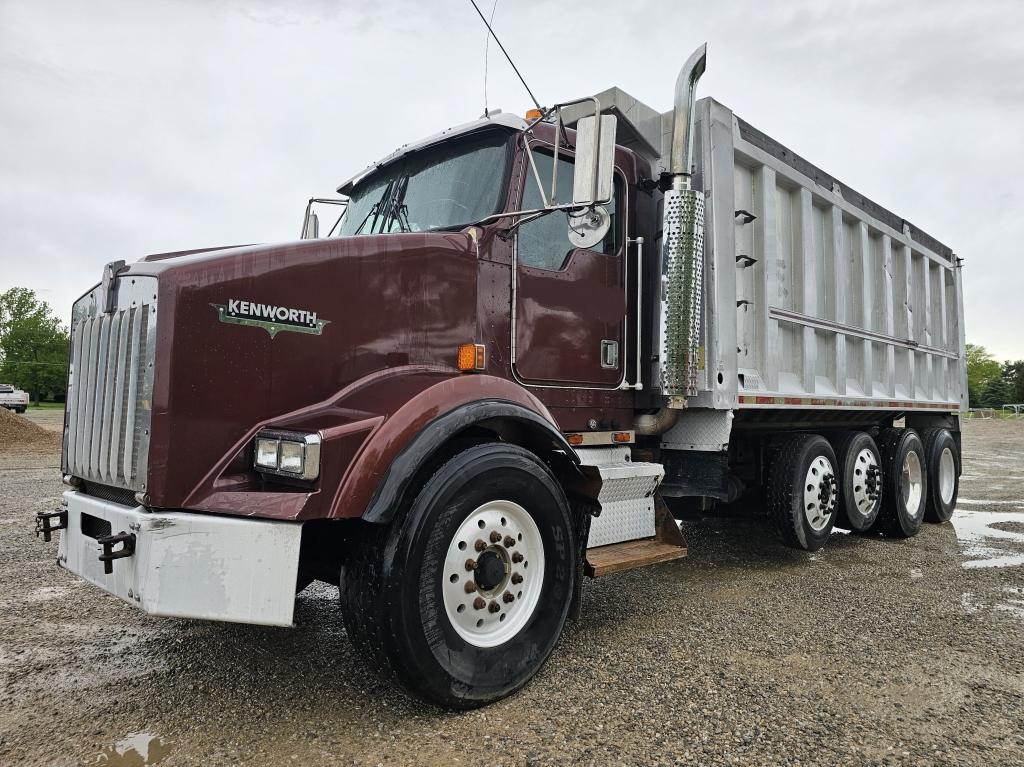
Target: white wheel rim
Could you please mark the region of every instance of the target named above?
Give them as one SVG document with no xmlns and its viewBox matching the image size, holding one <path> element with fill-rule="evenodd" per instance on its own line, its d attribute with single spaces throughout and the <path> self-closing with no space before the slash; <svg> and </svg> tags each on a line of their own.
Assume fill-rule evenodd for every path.
<svg viewBox="0 0 1024 767">
<path fill-rule="evenodd" d="M 864 448 L 858 453 L 855 460 L 853 474 L 851 478 L 852 486 L 852 493 L 855 509 L 860 515 L 866 518 L 870 516 L 878 502 L 881 491 L 879 466 L 875 452 L 868 448 Z"/>
<path fill-rule="evenodd" d="M 947 505 L 952 502 L 955 486 L 956 477 L 955 474 L 955 462 L 951 449 L 947 447 L 941 452 L 938 467 L 940 496 L 943 504 Z"/>
<path fill-rule="evenodd" d="M 545 568 L 543 541 L 537 524 L 522 506 L 508 500 L 494 500 L 483 504 L 471 513 L 459 528 L 449 544 L 442 577 L 443 602 L 451 625 L 462 639 L 476 647 L 493 647 L 505 643 L 518 634 L 534 613 L 542 591 Z"/>
<path fill-rule="evenodd" d="M 805 478 L 803 490 L 803 507 L 805 518 L 813 531 L 820 532 L 831 522 L 834 513 L 836 502 L 836 487 L 835 474 L 831 463 L 823 454 L 814 458 L 809 467 Z"/>
<path fill-rule="evenodd" d="M 922 509 L 923 474 L 920 459 L 916 451 L 910 449 L 905 456 L 902 468 L 902 487 L 901 494 L 904 508 L 911 517 L 916 517 Z"/>
</svg>

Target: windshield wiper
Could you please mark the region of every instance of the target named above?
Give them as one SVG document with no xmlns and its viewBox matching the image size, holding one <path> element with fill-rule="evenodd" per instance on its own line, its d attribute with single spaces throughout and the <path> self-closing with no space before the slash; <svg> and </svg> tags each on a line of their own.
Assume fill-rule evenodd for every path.
<svg viewBox="0 0 1024 767">
<path fill-rule="evenodd" d="M 374 203 L 372 207 L 353 233 L 353 235 L 358 235 L 371 216 L 375 217 L 370 228 L 372 233 L 375 230 L 377 222 L 380 217 L 382 210 L 388 208 L 387 204 L 391 198 L 392 190 L 395 184 L 395 180 L 393 178 L 387 185 L 378 201 Z"/>
<path fill-rule="evenodd" d="M 408 222 L 408 209 L 404 202 L 405 195 L 409 184 L 409 176 L 402 176 L 397 181 L 397 185 L 391 201 L 390 212 L 391 216 L 397 223 L 401 232 L 410 232 L 411 228 Z"/>
</svg>

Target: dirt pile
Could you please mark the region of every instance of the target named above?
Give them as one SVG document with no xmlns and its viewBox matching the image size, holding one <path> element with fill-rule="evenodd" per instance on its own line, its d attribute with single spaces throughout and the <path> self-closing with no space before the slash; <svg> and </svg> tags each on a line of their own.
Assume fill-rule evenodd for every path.
<svg viewBox="0 0 1024 767">
<path fill-rule="evenodd" d="M 61 434 L 47 430 L 24 417 L 9 411 L 5 408 L 0 408 L 0 452 L 12 449 L 27 450 L 34 452 L 46 452 L 60 449 L 61 443 Z"/>
</svg>

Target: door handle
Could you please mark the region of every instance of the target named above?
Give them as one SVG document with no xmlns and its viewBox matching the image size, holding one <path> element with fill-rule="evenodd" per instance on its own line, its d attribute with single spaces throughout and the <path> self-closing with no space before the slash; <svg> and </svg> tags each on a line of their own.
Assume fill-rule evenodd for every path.
<svg viewBox="0 0 1024 767">
<path fill-rule="evenodd" d="M 619 344 L 617 340 L 601 340 L 600 355 L 601 367 L 613 369 L 618 368 L 619 358 Z"/>
</svg>

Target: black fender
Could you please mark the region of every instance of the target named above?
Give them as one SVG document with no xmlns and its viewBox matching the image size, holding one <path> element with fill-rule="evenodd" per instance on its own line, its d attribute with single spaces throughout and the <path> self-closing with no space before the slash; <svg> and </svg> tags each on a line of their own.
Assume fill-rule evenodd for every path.
<svg viewBox="0 0 1024 767">
<path fill-rule="evenodd" d="M 406 492 L 424 466 L 447 443 L 459 434 L 475 427 L 482 428 L 499 436 L 504 440 L 531 450 L 541 455 L 557 451 L 565 454 L 573 466 L 577 466 L 581 460 L 554 424 L 539 414 L 520 405 L 505 400 L 483 400 L 462 405 L 429 422 L 393 461 L 379 483 L 372 499 L 361 518 L 366 521 L 381 524 L 390 522 Z"/>
</svg>

